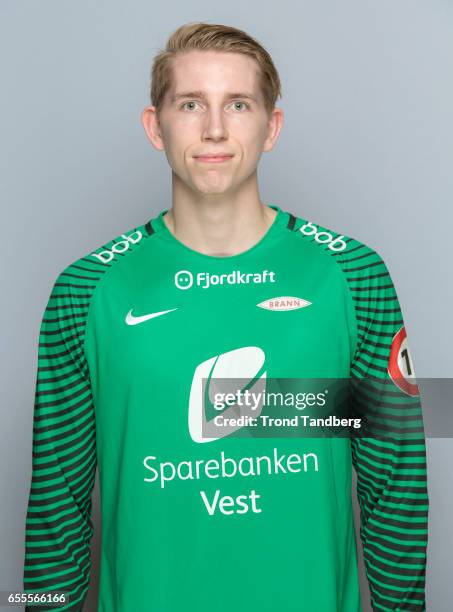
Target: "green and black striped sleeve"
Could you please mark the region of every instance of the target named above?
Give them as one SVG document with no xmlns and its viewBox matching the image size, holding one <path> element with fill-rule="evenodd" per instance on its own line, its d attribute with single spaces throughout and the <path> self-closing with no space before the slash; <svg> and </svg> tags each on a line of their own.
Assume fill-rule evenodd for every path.
<svg viewBox="0 0 453 612">
<path fill-rule="evenodd" d="M 43 315 L 39 336 L 38 361 L 33 419 L 33 434 L 32 475 L 25 526 L 24 592 L 28 594 L 58 592 L 69 593 L 69 601 L 57 610 L 82 611 L 91 578 L 91 541 L 94 530 L 91 515 L 91 499 L 97 463 L 95 411 L 88 364 L 85 352 L 85 335 L 89 309 L 96 289 L 109 270 L 126 256 L 144 243 L 144 239 L 152 233 L 146 225 L 134 228 L 102 245 L 93 252 L 68 265 L 58 276 L 54 284 Z M 26 605 L 26 611 L 39 610 L 55 610 L 55 607 L 31 605 Z"/>
<path fill-rule="evenodd" d="M 368 417 L 371 435 L 351 439 L 353 464 L 357 475 L 357 492 L 360 509 L 360 533 L 373 610 L 425 610 L 425 581 L 427 538 L 428 504 L 425 440 L 420 398 L 409 351 L 403 317 L 393 281 L 381 256 L 372 249 L 360 243 L 342 255 L 342 265 L 350 290 L 355 309 L 357 325 L 357 344 L 351 367 L 352 404 L 354 411 Z"/>
<path fill-rule="evenodd" d="M 91 552 L 90 543 L 93 532 L 91 516 L 91 498 L 97 463 L 94 409 L 87 364 L 83 348 L 85 328 L 90 299 L 99 276 L 100 265 L 94 262 L 79 260 L 78 264 L 71 264 L 58 277 L 53 287 L 42 319 L 39 337 L 38 359 L 33 420 L 33 440 L 32 477 L 29 495 L 25 529 L 24 592 L 29 593 L 60 591 L 69 593 L 69 603 L 58 608 L 28 604 L 25 610 L 82 610 L 90 580 L 91 566 Z"/>
</svg>

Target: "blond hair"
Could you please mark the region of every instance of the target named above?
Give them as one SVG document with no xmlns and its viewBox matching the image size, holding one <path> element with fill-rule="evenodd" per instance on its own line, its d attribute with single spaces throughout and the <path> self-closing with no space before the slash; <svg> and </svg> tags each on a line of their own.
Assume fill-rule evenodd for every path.
<svg viewBox="0 0 453 612">
<path fill-rule="evenodd" d="M 155 106 L 158 116 L 162 108 L 165 96 L 172 84 L 172 60 L 179 54 L 193 50 L 215 50 L 219 51 L 241 53 L 255 59 L 259 68 L 260 87 L 266 109 L 269 115 L 274 108 L 277 100 L 281 95 L 281 85 L 279 76 L 270 55 L 258 41 L 242 30 L 225 25 L 200 22 L 191 22 L 183 25 L 173 32 L 166 43 L 166 47 L 155 56 L 151 71 L 151 83 L 150 92 L 151 104 Z"/>
</svg>

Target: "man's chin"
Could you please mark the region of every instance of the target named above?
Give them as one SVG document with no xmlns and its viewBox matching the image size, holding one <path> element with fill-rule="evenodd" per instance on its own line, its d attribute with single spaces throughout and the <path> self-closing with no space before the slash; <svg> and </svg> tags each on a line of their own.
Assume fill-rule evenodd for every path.
<svg viewBox="0 0 453 612">
<path fill-rule="evenodd" d="M 194 187 L 197 192 L 201 195 L 208 196 L 213 196 L 225 194 L 232 191 L 231 186 L 228 182 L 228 184 L 208 185 L 204 184 L 200 185 L 195 183 Z"/>
</svg>

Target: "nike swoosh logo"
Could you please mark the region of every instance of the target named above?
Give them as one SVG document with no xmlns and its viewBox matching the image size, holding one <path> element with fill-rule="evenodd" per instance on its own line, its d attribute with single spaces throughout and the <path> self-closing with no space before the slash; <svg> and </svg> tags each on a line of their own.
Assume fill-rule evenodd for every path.
<svg viewBox="0 0 453 612">
<path fill-rule="evenodd" d="M 132 309 L 128 312 L 126 316 L 125 321 L 127 325 L 136 325 L 144 322 L 148 320 L 168 313 L 173 311 L 178 308 L 174 308 L 172 309 L 166 310 L 158 312 L 148 314 L 141 316 L 134 316 L 132 313 Z"/>
</svg>

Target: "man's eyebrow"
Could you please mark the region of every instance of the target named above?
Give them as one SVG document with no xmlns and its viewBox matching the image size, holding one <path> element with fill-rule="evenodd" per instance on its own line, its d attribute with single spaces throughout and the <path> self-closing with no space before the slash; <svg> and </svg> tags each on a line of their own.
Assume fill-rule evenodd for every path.
<svg viewBox="0 0 453 612">
<path fill-rule="evenodd" d="M 192 91 L 175 93 L 171 98 L 171 101 L 174 102 L 180 99 L 189 97 L 190 98 L 197 98 L 206 99 L 206 95 L 203 91 L 197 90 L 199 91 Z M 252 93 L 246 92 L 231 92 L 233 93 L 228 93 L 224 96 L 229 99 L 232 98 L 244 98 L 253 100 L 256 102 L 258 101 L 256 97 Z"/>
</svg>

